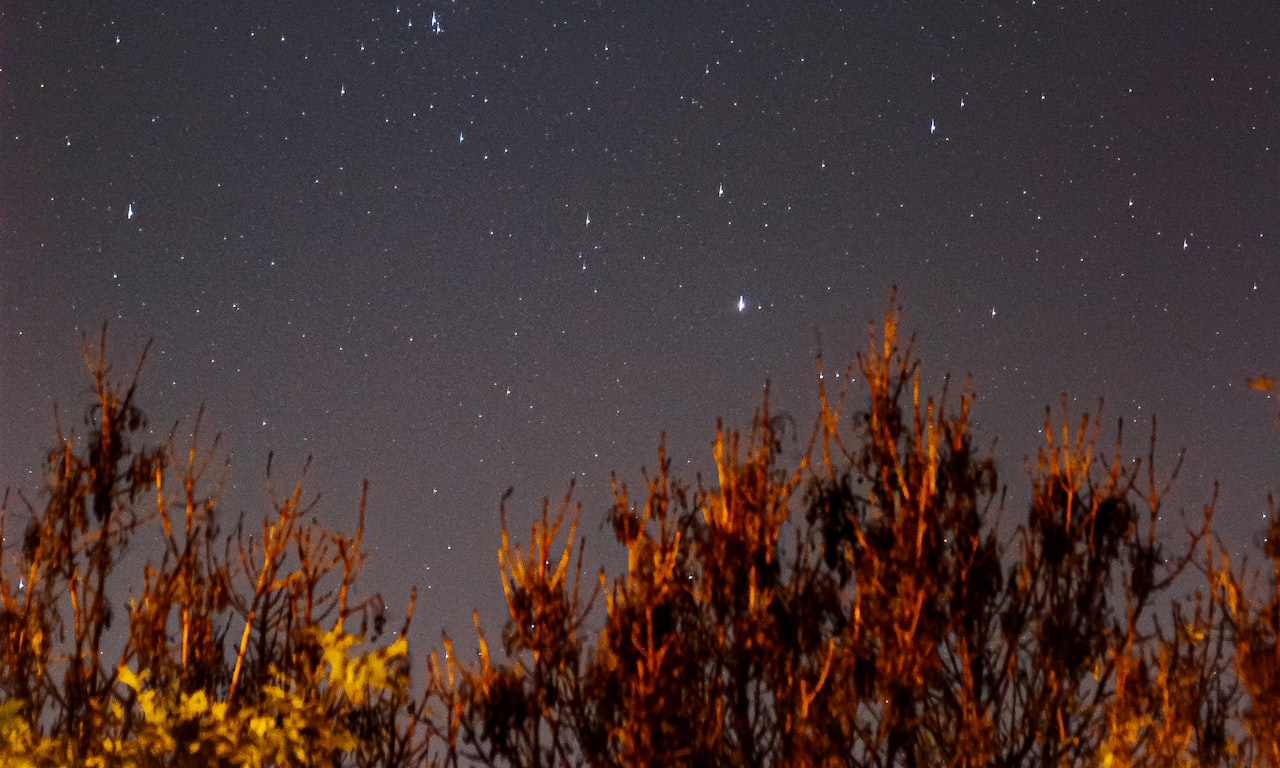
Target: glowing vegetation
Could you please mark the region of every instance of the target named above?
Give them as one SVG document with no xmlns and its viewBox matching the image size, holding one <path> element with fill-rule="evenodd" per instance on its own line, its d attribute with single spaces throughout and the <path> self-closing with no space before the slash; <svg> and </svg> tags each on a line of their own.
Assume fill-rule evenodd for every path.
<svg viewBox="0 0 1280 768">
<path fill-rule="evenodd" d="M 575 504 L 546 505 L 522 543 L 504 527 L 496 561 L 510 616 L 495 642 L 477 625 L 479 656 L 464 664 L 447 636 L 424 660 L 428 679 L 412 683 L 405 623 L 388 637 L 382 601 L 352 596 L 362 561 L 363 507 L 354 536 L 328 532 L 312 522 L 300 486 L 273 500 L 265 519 L 222 532 L 216 504 L 222 466 L 194 423 L 182 447 L 175 436 L 152 447 L 132 386 L 113 383 L 100 345 L 88 361 L 97 393 L 81 436 L 59 434 L 39 497 L 6 496 L 4 561 L 0 576 L 0 761 L 6 765 L 549 766 L 1079 766 L 1280 765 L 1280 523 L 1272 513 L 1264 571 L 1246 573 L 1229 562 L 1212 535 L 1212 506 L 1180 516 L 1162 508 L 1174 473 L 1154 468 L 1154 430 L 1142 461 L 1127 455 L 1120 435 L 1103 445 L 1100 416 L 1046 412 L 1045 443 L 1029 466 L 1030 502 L 1024 510 L 1007 509 L 995 462 L 969 432 L 971 395 L 928 397 L 892 305 L 849 376 L 818 379 L 819 419 L 802 433 L 769 411 L 767 397 L 747 434 L 719 427 L 715 444 L 716 478 L 707 484 L 674 478 L 663 450 L 638 489 L 616 480 L 610 527 L 627 565 L 618 575 L 584 573 Z M 156 540 L 161 548 L 139 573 L 120 570 Z M 136 590 L 126 605 L 112 599 L 120 583 Z"/>
<path fill-rule="evenodd" d="M 352 604 L 348 594 L 365 556 L 360 550 L 364 514 L 354 537 L 330 533 L 309 521 L 300 486 L 272 502 L 272 511 L 246 531 L 242 520 L 228 536 L 220 534 L 216 500 L 220 469 L 211 446 L 201 447 L 198 418 L 184 451 L 174 436 L 161 445 L 142 446 L 148 423 L 134 401 L 136 376 L 126 387 L 112 382 L 101 342 L 95 355 L 86 354 L 96 397 L 84 417 L 85 435 L 60 434 L 48 456 L 43 494 L 36 501 L 6 499 L 3 519 L 6 544 L 0 606 L 0 763 L 17 766 L 89 765 L 160 766 L 378 764 L 392 753 L 408 683 L 407 646 L 402 633 L 392 643 L 364 650 L 360 642 L 377 643 L 385 618 L 378 599 Z M 159 544 L 159 554 L 138 573 L 119 574 L 134 540 Z M 110 591 L 112 586 L 139 590 L 125 605 Z M 15 523 L 23 527 L 19 547 L 8 546 Z M 117 638 L 109 656 L 107 638 Z"/>
</svg>

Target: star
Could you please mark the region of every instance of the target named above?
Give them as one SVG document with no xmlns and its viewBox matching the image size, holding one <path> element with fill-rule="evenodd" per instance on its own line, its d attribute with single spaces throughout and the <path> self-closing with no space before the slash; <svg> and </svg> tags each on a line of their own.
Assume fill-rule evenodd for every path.
<svg viewBox="0 0 1280 768">
<path fill-rule="evenodd" d="M 1274 347 L 1277 217 L 1258 190 L 1273 190 L 1276 3 L 1246 3 L 1231 14 L 1197 0 L 1125 4 L 1126 20 L 1067 4 L 1053 14 L 1052 35 L 1094 55 L 1082 72 L 1062 68 L 1057 46 L 1025 45 L 1047 33 L 1041 5 L 1009 4 L 997 23 L 952 4 L 807 14 L 720 3 L 690 3 L 678 35 L 655 3 L 599 4 L 546 0 L 524 21 L 476 3 L 369 4 L 367 13 L 252 12 L 231 25 L 220 3 L 195 3 L 178 15 L 156 0 L 137 0 L 108 20 L 86 24 L 72 3 L 45 3 L 32 34 L 5 37 L 22 76 L 0 91 L 2 114 L 21 116 L 4 135 L 0 389 L 0 488 L 39 479 L 53 405 L 79 413 L 85 381 L 74 377 L 82 331 L 109 320 L 108 351 L 119 373 L 154 335 L 136 397 L 155 425 L 191 422 L 184 404 L 208 402 L 207 431 L 232 455 L 223 510 L 260 508 L 261 456 L 316 457 L 309 483 L 327 520 L 345 521 L 364 478 L 370 481 L 368 588 L 396 595 L 415 583 L 439 586 L 420 609 L 422 637 L 471 629 L 471 609 L 500 617 L 506 606 L 493 565 L 497 502 L 510 484 L 509 520 L 517 537 L 598 448 L 576 493 L 586 532 L 613 500 L 608 475 L 636 482 L 661 433 L 687 481 L 708 469 L 706 424 L 736 425 L 763 383 L 803 430 L 816 412 L 808 379 L 817 347 L 831 360 L 853 360 L 896 284 L 903 340 L 915 333 L 923 370 L 974 374 L 980 430 L 1013 489 L 1042 441 L 1025 419 L 1067 387 L 1081 405 L 1105 394 L 1104 424 L 1159 410 L 1162 447 L 1188 449 L 1190 470 L 1169 505 L 1199 508 L 1214 477 L 1238 483 L 1239 506 L 1220 510 L 1223 538 L 1242 548 L 1245 512 L 1275 481 L 1254 447 L 1270 439 L 1241 374 L 1280 376 L 1258 353 Z M 1181 229 L 1198 256 L 1171 264 L 1164 237 Z M 1124 31 L 1162 29 L 1143 39 L 1143 68 L 1135 74 Z M 445 553 L 445 540 L 461 555 L 427 573 L 416 564 Z M 1206 105 L 1163 121 L 1173 94 L 1179 103 Z M 1186 77 L 1230 61 L 1231 78 Z M 990 322 L 955 322 L 986 303 Z M 1192 364 L 1171 365 L 1171 348 Z"/>
</svg>

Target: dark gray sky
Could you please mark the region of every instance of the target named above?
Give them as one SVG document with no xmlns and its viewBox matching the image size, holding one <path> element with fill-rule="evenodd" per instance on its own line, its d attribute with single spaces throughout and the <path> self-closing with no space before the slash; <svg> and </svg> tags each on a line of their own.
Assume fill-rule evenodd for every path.
<svg viewBox="0 0 1280 768">
<path fill-rule="evenodd" d="M 5 484 L 35 490 L 56 400 L 75 423 L 89 390 L 79 362 L 80 338 L 109 320 L 111 349 L 122 373 L 153 336 L 140 399 L 161 431 L 203 405 L 231 460 L 223 511 L 262 514 L 267 451 L 275 450 L 277 481 L 288 484 L 309 453 L 323 520 L 349 529 L 363 477 L 371 480 L 368 589 L 384 591 L 394 609 L 419 585 L 418 628 L 467 636 L 473 606 L 498 616 L 497 502 L 510 485 L 513 527 L 523 535 L 543 496 L 558 499 L 575 476 L 591 552 L 608 560 L 609 471 L 637 484 L 665 429 L 673 464 L 688 476 L 709 466 L 716 417 L 745 428 L 765 386 L 806 432 L 815 410 L 814 360 L 819 338 L 831 370 L 865 346 L 866 323 L 881 314 L 894 283 L 933 386 L 945 372 L 973 376 L 979 440 L 994 441 L 1012 498 L 1026 496 L 1023 458 L 1036 449 L 1045 408 L 1066 392 L 1075 412 L 1106 398 L 1105 444 L 1123 418 L 1130 452 L 1144 454 L 1151 414 L 1160 414 L 1162 447 L 1189 451 L 1177 501 L 1195 513 L 1220 479 L 1219 530 L 1238 552 L 1249 551 L 1280 463 L 1275 403 L 1244 386 L 1249 375 L 1280 371 L 1280 6 L 1273 2 L 707 2 L 19 3 L 0 7 L 0 460 Z"/>
</svg>

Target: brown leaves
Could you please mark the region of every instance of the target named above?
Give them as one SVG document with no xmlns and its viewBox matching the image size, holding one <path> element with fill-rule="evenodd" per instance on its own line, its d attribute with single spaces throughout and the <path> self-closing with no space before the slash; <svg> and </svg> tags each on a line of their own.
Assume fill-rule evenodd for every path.
<svg viewBox="0 0 1280 768">
<path fill-rule="evenodd" d="M 1246 382 L 1249 388 L 1256 391 L 1270 392 L 1275 389 L 1275 381 L 1274 377 L 1267 375 L 1259 375 L 1259 376 L 1248 378 Z"/>
</svg>

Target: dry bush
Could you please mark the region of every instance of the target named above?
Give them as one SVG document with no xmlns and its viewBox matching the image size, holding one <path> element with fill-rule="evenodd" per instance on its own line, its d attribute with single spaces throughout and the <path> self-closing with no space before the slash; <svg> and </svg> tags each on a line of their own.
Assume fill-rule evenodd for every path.
<svg viewBox="0 0 1280 768">
<path fill-rule="evenodd" d="M 866 410 L 846 415 L 847 391 L 828 392 L 819 361 L 820 416 L 805 449 L 788 467 L 782 459 L 784 421 L 771 414 L 766 398 L 747 436 L 720 427 L 715 444 L 717 476 L 711 488 L 674 479 L 663 450 L 638 495 L 616 480 L 611 529 L 627 557 L 626 571 L 611 579 L 600 573 L 598 594 L 583 589 L 576 511 L 568 498 L 554 515 L 545 507 L 523 553 L 504 532 L 499 556 L 510 612 L 499 662 L 483 640 L 480 664 L 436 663 L 433 684 L 445 721 L 444 763 L 500 766 L 643 765 L 829 766 L 1233 765 L 1272 760 L 1277 680 L 1277 600 L 1257 605 L 1213 544 L 1212 503 L 1171 549 L 1156 524 L 1176 468 L 1162 481 L 1154 467 L 1154 432 L 1144 460 L 1127 458 L 1118 429 L 1112 452 L 1101 453 L 1099 415 L 1046 414 L 1044 444 L 1029 468 L 1031 501 L 1014 533 L 1002 535 L 996 521 L 1006 513 L 994 459 L 976 448 L 968 421 L 973 397 L 923 396 L 919 365 L 897 332 L 899 314 L 893 303 L 856 366 L 869 396 Z M 603 626 L 592 645 L 582 629 L 595 609 Z M 1172 592 L 1174 582 L 1199 584 L 1186 599 Z"/>
<path fill-rule="evenodd" d="M 105 329 L 95 351 L 86 342 L 86 362 L 93 379 L 94 401 L 84 416 L 84 436 L 58 430 L 58 446 L 48 454 L 43 492 L 34 500 L 18 495 L 16 509 L 5 501 L 2 523 L 25 522 L 20 550 L 5 550 L 0 587 L 0 755 L 6 765 L 257 765 L 420 764 L 394 737 L 419 724 L 407 715 L 406 622 L 396 641 L 372 649 L 382 634 L 386 615 L 378 598 L 354 604 L 349 596 L 363 561 L 364 503 L 354 537 L 326 531 L 313 520 L 299 484 L 282 498 L 271 492 L 271 508 L 256 530 L 241 523 L 225 537 L 218 528 L 216 439 L 203 447 L 197 417 L 186 450 L 179 449 L 175 430 L 160 444 L 147 444 L 148 422 L 135 401 L 138 372 L 124 385 L 114 381 L 105 358 Z M 141 579 L 117 572 L 138 538 L 160 542 L 161 554 L 143 567 Z M 110 587 L 124 583 L 140 591 L 127 605 L 113 604 Z M 108 656 L 108 636 L 122 637 L 117 656 Z"/>
<path fill-rule="evenodd" d="M 405 622 L 391 640 L 381 600 L 353 598 L 363 553 L 364 504 L 354 536 L 327 531 L 314 521 L 300 483 L 277 495 L 260 522 L 219 530 L 218 491 L 226 467 L 195 421 L 180 447 L 176 430 L 155 446 L 135 400 L 137 374 L 124 386 L 112 381 L 102 342 L 85 356 L 95 385 L 83 436 L 59 432 L 39 498 L 7 497 L 0 525 L 24 527 L 20 546 L 6 549 L 0 572 L 0 758 L 6 765 L 692 766 L 1280 766 L 1280 521 L 1273 508 L 1264 572 L 1229 562 L 1212 533 L 1212 502 L 1181 531 L 1158 526 L 1176 467 L 1163 478 L 1154 466 L 1155 429 L 1141 461 L 1126 455 L 1120 432 L 1104 454 L 1100 415 L 1045 411 L 1044 443 L 1028 468 L 1031 494 L 1025 511 L 1008 510 L 993 455 L 977 448 L 970 428 L 971 394 L 922 395 L 920 365 L 898 334 L 899 311 L 892 303 L 867 349 L 831 392 L 818 360 L 818 419 L 805 441 L 763 403 L 747 434 L 717 427 L 714 479 L 690 483 L 673 476 L 664 450 L 637 490 L 616 479 L 608 522 L 627 563 L 619 575 L 585 573 L 572 487 L 558 507 L 546 503 L 522 547 L 507 532 L 505 502 L 498 565 L 509 613 L 496 648 L 477 624 L 478 659 L 463 663 L 446 634 L 417 694 L 410 680 Z M 128 605 L 112 605 L 110 586 L 132 575 L 117 572 L 137 539 L 161 542 Z M 848 408 L 853 380 L 866 383 L 865 410 Z M 112 623 L 124 640 L 118 658 L 107 658 Z"/>
</svg>

